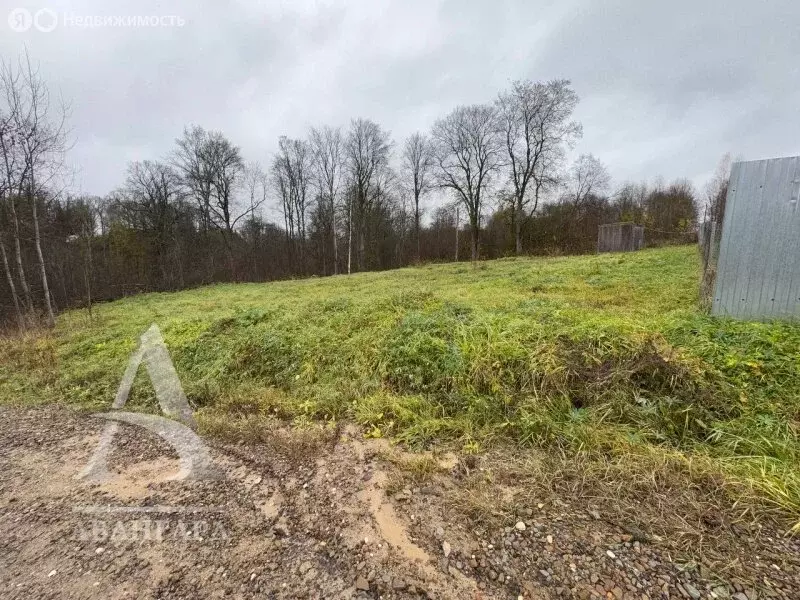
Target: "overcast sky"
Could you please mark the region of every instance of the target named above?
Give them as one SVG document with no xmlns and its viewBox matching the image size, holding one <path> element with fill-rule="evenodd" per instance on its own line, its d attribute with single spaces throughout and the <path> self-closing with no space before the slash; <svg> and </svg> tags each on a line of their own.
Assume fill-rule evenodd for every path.
<svg viewBox="0 0 800 600">
<path fill-rule="evenodd" d="M 427 130 L 435 119 L 459 104 L 491 101 L 512 79 L 570 78 L 581 99 L 576 115 L 585 128 L 576 152 L 592 152 L 607 164 L 614 181 L 686 177 L 701 186 L 725 151 L 747 159 L 800 154 L 800 0 L 671 0 L 667 3 L 638 0 L 477 1 L 463 0 L 226 2 L 221 0 L 188 2 L 1 0 L 0 53 L 7 60 L 27 46 L 51 86 L 72 103 L 71 126 L 75 142 L 70 161 L 78 167 L 75 191 L 103 195 L 123 182 L 127 161 L 164 157 L 187 122 L 222 131 L 241 147 L 246 159 L 268 163 L 280 135 L 303 136 L 313 124 L 347 125 L 351 117 L 364 116 L 383 124 L 398 143 L 414 130 Z M 74 17 L 180 16 L 184 26 L 143 27 L 80 27 Z M 14 8 L 49 9 L 59 17 L 53 31 L 13 31 L 7 17 Z M 49 29 L 48 15 L 43 12 L 38 23 Z"/>
</svg>

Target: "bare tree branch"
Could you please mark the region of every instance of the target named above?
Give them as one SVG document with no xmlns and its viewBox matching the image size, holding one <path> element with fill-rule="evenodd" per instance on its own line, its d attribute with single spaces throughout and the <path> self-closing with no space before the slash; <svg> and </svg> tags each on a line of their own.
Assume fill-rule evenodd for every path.
<svg viewBox="0 0 800 600">
<path fill-rule="evenodd" d="M 420 220 L 421 216 L 420 205 L 421 199 L 434 187 L 433 176 L 433 171 L 435 164 L 434 148 L 430 140 L 424 134 L 414 133 L 405 142 L 402 155 L 402 172 L 405 183 L 410 189 L 414 203 L 414 219 L 416 246 L 416 263 L 420 262 L 421 253 L 420 244 Z"/>
<path fill-rule="evenodd" d="M 514 81 L 510 90 L 499 95 L 496 103 L 498 111 L 498 123 L 505 148 L 509 180 L 512 186 L 512 226 L 514 231 L 516 254 L 523 252 L 521 230 L 522 222 L 526 215 L 535 212 L 542 192 L 554 186 L 557 181 L 557 175 L 565 155 L 565 149 L 571 147 L 583 132 L 579 123 L 569 120 L 579 100 L 568 80 L 555 80 L 545 83 L 526 81 Z"/>
<path fill-rule="evenodd" d="M 459 106 L 446 117 L 437 121 L 433 128 L 432 136 L 435 141 L 435 156 L 438 167 L 437 176 L 439 186 L 453 190 L 466 208 L 470 222 L 472 238 L 472 261 L 478 260 L 479 251 L 479 233 L 483 205 L 493 177 L 500 167 L 501 144 L 497 131 L 496 111 L 492 105 Z"/>
</svg>

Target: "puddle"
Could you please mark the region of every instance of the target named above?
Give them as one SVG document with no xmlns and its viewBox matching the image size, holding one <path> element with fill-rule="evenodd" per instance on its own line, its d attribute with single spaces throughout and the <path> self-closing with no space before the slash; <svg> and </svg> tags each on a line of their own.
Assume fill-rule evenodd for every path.
<svg viewBox="0 0 800 600">
<path fill-rule="evenodd" d="M 179 472 L 178 460 L 160 458 L 154 460 L 140 462 L 113 476 L 111 480 L 100 485 L 99 489 L 109 493 L 120 499 L 142 499 L 150 495 L 151 491 L 148 486 L 168 481 Z"/>
<path fill-rule="evenodd" d="M 380 533 L 385 540 L 393 546 L 399 549 L 404 556 L 412 560 L 420 560 L 426 563 L 430 558 L 427 553 L 418 546 L 411 542 L 403 526 L 399 521 L 393 507 L 387 503 L 381 503 L 378 508 L 373 510 L 373 515 L 378 525 Z"/>
<path fill-rule="evenodd" d="M 284 501 L 283 497 L 279 492 L 275 492 L 271 497 L 260 503 L 255 504 L 267 519 L 274 519 L 278 517 Z"/>
<path fill-rule="evenodd" d="M 385 473 L 375 472 L 371 486 L 359 493 L 359 498 L 369 507 L 369 511 L 375 520 L 380 536 L 392 546 L 398 549 L 403 556 L 411 560 L 419 560 L 426 563 L 430 560 L 429 555 L 421 548 L 411 541 L 404 526 L 398 517 L 392 505 L 386 501 L 384 492 L 382 488 L 386 478 Z"/>
<path fill-rule="evenodd" d="M 74 476 L 84 466 L 87 456 L 84 446 L 89 447 L 95 438 L 86 436 L 89 442 L 74 450 L 74 444 L 70 443 L 65 444 L 65 449 L 57 455 L 47 451 L 36 451 L 24 450 L 17 453 L 11 453 L 7 458 L 12 468 L 27 472 L 36 473 L 37 485 L 27 490 L 20 490 L 15 494 L 19 498 L 27 497 L 32 498 L 42 497 L 55 498 L 67 496 L 75 489 Z"/>
</svg>

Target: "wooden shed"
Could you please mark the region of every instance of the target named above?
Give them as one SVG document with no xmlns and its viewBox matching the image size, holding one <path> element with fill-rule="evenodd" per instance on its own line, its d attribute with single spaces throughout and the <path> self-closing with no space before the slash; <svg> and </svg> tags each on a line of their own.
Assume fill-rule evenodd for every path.
<svg viewBox="0 0 800 600">
<path fill-rule="evenodd" d="M 598 253 L 609 252 L 628 252 L 640 250 L 643 246 L 644 242 L 644 228 L 631 223 L 614 223 L 599 226 L 597 249 Z"/>
</svg>

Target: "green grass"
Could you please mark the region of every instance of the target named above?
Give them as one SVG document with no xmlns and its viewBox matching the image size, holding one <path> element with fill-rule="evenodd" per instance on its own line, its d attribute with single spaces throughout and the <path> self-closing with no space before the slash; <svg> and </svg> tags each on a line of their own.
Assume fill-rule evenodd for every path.
<svg viewBox="0 0 800 600">
<path fill-rule="evenodd" d="M 661 454 L 692 462 L 704 461 L 743 489 L 800 517 L 800 325 L 784 323 L 747 323 L 711 318 L 697 310 L 699 266 L 695 247 L 672 247 L 629 254 L 558 258 L 505 259 L 472 265 L 460 263 L 336 277 L 261 284 L 219 285 L 179 293 L 143 295 L 96 307 L 92 323 L 84 310 L 62 314 L 54 332 L 0 340 L 0 402 L 66 402 L 107 409 L 139 336 L 153 321 L 160 326 L 187 394 L 209 429 L 276 417 L 298 422 L 354 420 L 372 435 L 392 436 L 418 448 L 449 442 L 471 452 L 503 442 L 609 456 Z M 138 386 L 130 402 L 145 407 L 152 404 L 152 388 Z"/>
</svg>

